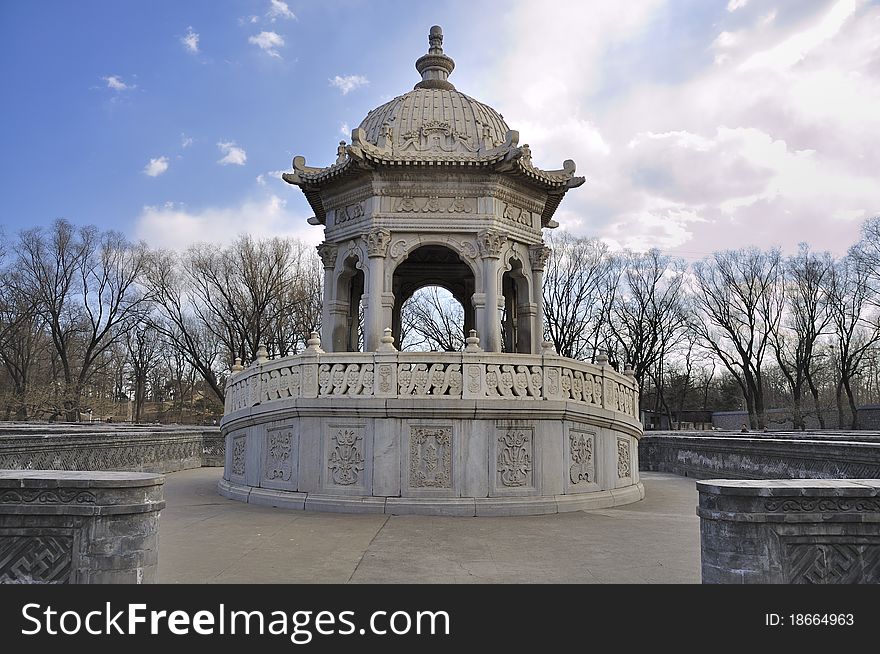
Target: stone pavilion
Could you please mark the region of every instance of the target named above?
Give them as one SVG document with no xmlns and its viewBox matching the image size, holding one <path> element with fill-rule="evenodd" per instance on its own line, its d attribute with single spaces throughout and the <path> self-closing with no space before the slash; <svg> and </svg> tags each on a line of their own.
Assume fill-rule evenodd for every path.
<svg viewBox="0 0 880 654">
<path fill-rule="evenodd" d="M 308 223 L 324 227 L 325 241 L 318 248 L 324 269 L 322 335 L 313 334 L 305 353 L 272 361 L 261 355 L 245 369 L 236 368 L 229 382 L 222 429 L 227 441 L 227 460 L 220 492 L 235 499 L 300 509 L 469 515 L 550 513 L 622 504 L 644 497 L 637 466 L 638 398 L 633 376 L 616 373 L 603 359 L 594 365 L 558 356 L 543 338 L 542 275 L 549 252 L 541 232 L 558 226 L 553 215 L 567 191 L 584 183 L 569 159 L 557 170 L 543 170 L 533 165 L 531 153 L 496 110 L 458 91 L 449 79 L 455 64 L 443 51 L 443 32 L 436 25 L 429 32 L 429 50 L 414 64 L 422 77 L 412 90 L 370 111 L 328 167 L 311 167 L 298 155 L 283 179 L 301 190 L 315 213 Z M 462 352 L 400 352 L 401 307 L 415 292 L 429 284 L 445 288 L 462 304 L 467 345 Z"/>
</svg>

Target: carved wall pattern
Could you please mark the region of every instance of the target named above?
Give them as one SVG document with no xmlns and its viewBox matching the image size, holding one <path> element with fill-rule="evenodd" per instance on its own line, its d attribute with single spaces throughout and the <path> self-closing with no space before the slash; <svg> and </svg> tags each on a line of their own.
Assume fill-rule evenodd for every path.
<svg viewBox="0 0 880 654">
<path fill-rule="evenodd" d="M 265 479 L 272 480 L 290 481 L 292 474 L 292 442 L 293 432 L 291 429 L 267 431 L 266 457 L 264 469 Z"/>
<path fill-rule="evenodd" d="M 857 513 L 861 512 L 880 513 L 880 499 L 866 498 L 807 498 L 803 499 L 795 498 L 765 500 L 764 507 L 768 512 L 814 512 L 825 513 L 832 512 Z"/>
<path fill-rule="evenodd" d="M 783 583 L 794 584 L 827 584 L 880 583 L 880 539 L 873 539 L 872 543 L 784 543 L 785 574 Z"/>
<path fill-rule="evenodd" d="M 576 485 L 580 483 L 595 483 L 594 462 L 594 438 L 593 434 L 570 430 L 569 435 L 569 478 L 572 485 Z"/>
<path fill-rule="evenodd" d="M 405 363 L 398 366 L 398 393 L 403 396 L 424 395 L 461 397 L 462 385 L 461 364 L 439 364 L 415 363 L 413 364 Z"/>
<path fill-rule="evenodd" d="M 47 447 L 43 440 L 36 447 L 26 445 L 29 441 L 19 441 L 15 451 L 0 452 L 0 468 L 13 470 L 32 469 L 77 470 L 138 470 L 148 468 L 168 467 L 177 470 L 182 462 L 203 459 L 202 437 L 195 435 L 188 439 L 158 437 L 150 442 L 124 441 L 117 439 L 87 440 L 79 439 L 73 444 L 69 440 Z M 220 445 L 220 454 L 225 450 L 225 442 Z"/>
<path fill-rule="evenodd" d="M 629 439 L 624 438 L 617 438 L 617 456 L 618 478 L 624 478 L 632 476 L 631 463 L 631 456 Z"/>
<path fill-rule="evenodd" d="M 373 395 L 373 364 L 356 364 L 352 363 L 347 365 L 339 363 L 334 365 L 324 364 L 319 366 L 318 378 L 320 395 L 334 395 L 367 396 Z"/>
<path fill-rule="evenodd" d="M 25 583 L 58 584 L 69 583 L 71 574 L 73 541 L 72 536 L 44 535 L 0 535 L 0 583 Z"/>
<path fill-rule="evenodd" d="M 18 489 L 3 492 L 0 496 L 0 504 L 18 503 L 37 504 L 93 504 L 97 501 L 95 495 L 88 491 L 56 490 L 38 490 Z"/>
<path fill-rule="evenodd" d="M 232 474 L 239 476 L 243 476 L 245 472 L 246 442 L 246 437 L 243 436 L 233 438 L 232 457 L 232 463 L 231 468 Z"/>
<path fill-rule="evenodd" d="M 532 430 L 524 429 L 510 429 L 498 437 L 497 458 L 497 478 L 504 487 L 523 487 L 532 485 L 532 467 L 534 455 Z"/>
<path fill-rule="evenodd" d="M 363 429 L 358 427 L 336 428 L 328 443 L 329 451 L 327 459 L 328 463 L 327 467 L 330 481 L 334 484 L 344 486 L 350 486 L 359 484 L 364 470 Z"/>
<path fill-rule="evenodd" d="M 410 472 L 409 483 L 411 488 L 452 488 L 451 452 L 452 448 L 452 427 L 430 427 L 412 426 L 410 436 Z"/>
</svg>

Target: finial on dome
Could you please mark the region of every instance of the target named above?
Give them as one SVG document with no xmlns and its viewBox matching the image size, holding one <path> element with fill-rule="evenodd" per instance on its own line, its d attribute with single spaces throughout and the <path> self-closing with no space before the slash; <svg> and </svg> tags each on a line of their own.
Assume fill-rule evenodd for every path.
<svg viewBox="0 0 880 654">
<path fill-rule="evenodd" d="M 442 28 L 436 25 L 431 27 L 428 35 L 429 45 L 428 53 L 417 60 L 415 65 L 417 70 L 422 76 L 422 81 L 415 85 L 416 89 L 424 88 L 454 90 L 454 86 L 448 81 L 448 77 L 452 72 L 455 65 L 453 60 L 443 53 L 442 45 L 443 39 Z"/>
</svg>

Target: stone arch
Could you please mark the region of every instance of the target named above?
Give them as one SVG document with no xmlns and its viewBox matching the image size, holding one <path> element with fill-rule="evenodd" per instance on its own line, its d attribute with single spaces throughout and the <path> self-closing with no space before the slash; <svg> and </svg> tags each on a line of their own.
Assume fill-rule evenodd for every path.
<svg viewBox="0 0 880 654">
<path fill-rule="evenodd" d="M 473 298 L 478 282 L 478 272 L 466 253 L 463 257 L 459 249 L 449 243 L 450 239 L 433 241 L 429 239 L 420 239 L 401 253 L 390 273 L 391 288 L 394 299 L 391 320 L 392 333 L 396 343 L 400 343 L 401 327 L 400 317 L 403 304 L 418 290 L 427 286 L 439 286 L 449 291 L 464 309 L 464 336 L 475 327 L 475 320 Z"/>
<path fill-rule="evenodd" d="M 533 353 L 533 332 L 535 327 L 536 307 L 533 296 L 532 279 L 528 257 L 522 257 L 512 247 L 505 257 L 501 275 L 501 285 L 504 308 L 502 323 L 502 350 L 511 353 Z"/>
<path fill-rule="evenodd" d="M 361 302 L 365 288 L 365 278 L 362 261 L 362 254 L 356 249 L 351 249 L 344 256 L 340 256 L 335 272 L 334 299 L 328 313 L 331 324 L 330 334 L 332 341 L 332 351 L 358 351 L 363 341 L 360 322 Z"/>
</svg>

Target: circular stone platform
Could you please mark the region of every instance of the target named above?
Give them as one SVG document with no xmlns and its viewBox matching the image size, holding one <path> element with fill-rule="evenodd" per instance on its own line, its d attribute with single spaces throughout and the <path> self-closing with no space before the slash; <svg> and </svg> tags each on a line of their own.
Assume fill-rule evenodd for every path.
<svg viewBox="0 0 880 654">
<path fill-rule="evenodd" d="M 479 352 L 451 353 L 324 353 L 314 344 L 303 354 L 282 359 L 261 361 L 234 375 L 228 386 L 226 414 L 221 427 L 226 439 L 226 471 L 218 489 L 223 496 L 253 503 L 306 510 L 451 515 L 530 515 L 608 507 L 640 500 L 645 495 L 638 476 L 637 441 L 642 432 L 634 411 L 638 404 L 634 380 L 605 365 L 587 364 L 555 355 L 522 355 Z"/>
</svg>

